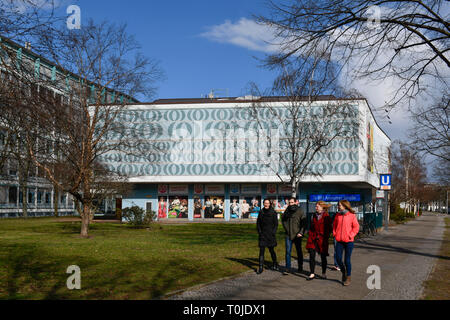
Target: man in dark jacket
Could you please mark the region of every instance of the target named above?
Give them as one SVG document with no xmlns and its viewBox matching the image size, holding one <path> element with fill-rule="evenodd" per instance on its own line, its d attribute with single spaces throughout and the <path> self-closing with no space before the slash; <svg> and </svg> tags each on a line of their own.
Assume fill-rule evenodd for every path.
<svg viewBox="0 0 450 320">
<path fill-rule="evenodd" d="M 294 244 L 296 248 L 298 259 L 298 272 L 303 272 L 303 263 L 302 240 L 306 227 L 307 219 L 306 215 L 302 209 L 296 204 L 296 199 L 292 197 L 289 200 L 289 205 L 286 209 L 282 217 L 282 224 L 284 228 L 286 236 L 285 240 L 286 248 L 286 270 L 282 273 L 286 275 L 288 270 L 290 270 L 291 266 L 291 257 L 292 245 Z"/>
</svg>

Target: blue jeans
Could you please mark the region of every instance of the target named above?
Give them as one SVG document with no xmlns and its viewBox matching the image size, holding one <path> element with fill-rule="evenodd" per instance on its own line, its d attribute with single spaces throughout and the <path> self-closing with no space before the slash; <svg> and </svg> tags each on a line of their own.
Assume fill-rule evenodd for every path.
<svg viewBox="0 0 450 320">
<path fill-rule="evenodd" d="M 334 265 L 335 267 L 339 267 L 338 263 L 337 262 L 336 247 L 336 241 L 337 243 L 336 239 L 333 239 L 334 253 Z"/>
<path fill-rule="evenodd" d="M 351 276 L 351 255 L 354 247 L 354 243 L 352 242 L 344 243 L 346 242 L 336 242 L 336 250 L 335 250 L 337 262 L 342 272 L 346 271 L 347 275 L 347 276 Z M 344 258 L 345 260 L 345 267 L 342 259 L 342 255 L 344 251 L 345 255 Z"/>
<path fill-rule="evenodd" d="M 291 253 L 293 244 L 295 245 L 297 253 L 298 259 L 298 268 L 303 269 L 303 262 L 302 241 L 302 237 L 298 238 L 293 239 L 295 240 L 290 240 L 288 236 L 285 237 L 286 257 L 286 268 L 291 268 Z"/>
</svg>

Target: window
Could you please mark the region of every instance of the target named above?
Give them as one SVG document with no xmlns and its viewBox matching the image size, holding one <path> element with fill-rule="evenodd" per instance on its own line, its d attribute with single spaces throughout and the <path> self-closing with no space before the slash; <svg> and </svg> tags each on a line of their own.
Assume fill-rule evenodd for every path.
<svg viewBox="0 0 450 320">
<path fill-rule="evenodd" d="M 8 200 L 7 195 L 7 191 L 8 191 L 7 187 L 3 186 L 0 186 L 0 204 L 7 204 Z"/>
<path fill-rule="evenodd" d="M 16 204 L 17 202 L 17 187 L 15 186 L 11 186 L 10 188 L 9 186 L 8 198 L 10 204 Z"/>
</svg>

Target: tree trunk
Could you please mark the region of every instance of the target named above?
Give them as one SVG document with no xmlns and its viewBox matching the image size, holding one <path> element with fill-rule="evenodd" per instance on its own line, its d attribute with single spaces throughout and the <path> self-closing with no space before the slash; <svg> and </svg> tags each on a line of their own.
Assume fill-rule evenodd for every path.
<svg viewBox="0 0 450 320">
<path fill-rule="evenodd" d="M 53 205 L 54 205 L 54 216 L 57 217 L 59 216 L 58 210 L 59 208 L 59 191 L 57 187 L 57 186 L 54 185 Z"/>
<path fill-rule="evenodd" d="M 82 220 L 81 231 L 81 237 L 86 238 L 88 238 L 89 225 L 90 221 L 91 209 L 89 205 L 83 204 L 83 210 L 81 220 Z"/>
<path fill-rule="evenodd" d="M 27 218 L 28 216 L 28 205 L 27 207 L 28 201 L 28 190 L 27 185 L 22 178 L 21 180 L 20 178 L 19 187 L 21 191 L 22 189 L 22 214 L 24 218 Z"/>
</svg>

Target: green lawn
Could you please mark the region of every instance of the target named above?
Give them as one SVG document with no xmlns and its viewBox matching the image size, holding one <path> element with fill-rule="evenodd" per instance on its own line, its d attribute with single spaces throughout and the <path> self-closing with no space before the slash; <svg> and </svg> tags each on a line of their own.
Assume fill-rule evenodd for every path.
<svg viewBox="0 0 450 320">
<path fill-rule="evenodd" d="M 258 252 L 256 226 L 252 224 L 201 224 L 167 225 L 154 224 L 150 229 L 133 229 L 123 224 L 101 223 L 92 224 L 90 230 L 91 239 L 79 238 L 80 222 L 70 222 L 53 218 L 40 218 L 36 219 L 0 219 L 0 299 L 153 299 L 170 292 L 247 271 L 256 268 Z M 67 290 L 66 281 L 70 275 L 65 273 L 69 265 L 78 265 L 81 269 L 81 290 Z M 279 225 L 277 253 L 279 261 L 284 260 L 283 230 Z M 266 251 L 266 261 L 270 262 L 270 254 Z"/>
</svg>

